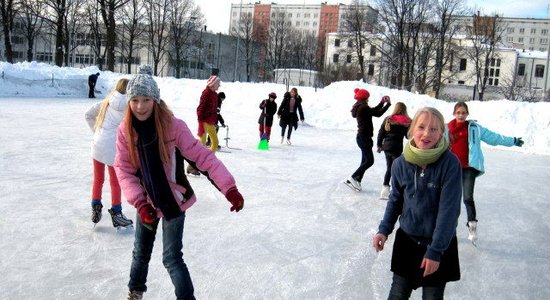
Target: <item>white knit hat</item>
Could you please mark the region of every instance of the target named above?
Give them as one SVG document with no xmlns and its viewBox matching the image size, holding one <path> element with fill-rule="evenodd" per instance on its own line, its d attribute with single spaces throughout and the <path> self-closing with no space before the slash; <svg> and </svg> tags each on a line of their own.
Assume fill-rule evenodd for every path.
<svg viewBox="0 0 550 300">
<path fill-rule="evenodd" d="M 218 76 L 214 75 L 212 75 L 212 77 L 211 75 L 207 81 L 207 86 L 210 87 L 214 85 L 215 84 L 220 82 L 220 78 Z"/>
<path fill-rule="evenodd" d="M 147 97 L 152 98 L 155 102 L 160 103 L 160 91 L 156 82 L 151 75 L 145 74 L 137 74 L 128 82 L 127 91 L 127 98 L 129 102 L 131 98 L 138 96 L 143 96 Z"/>
</svg>

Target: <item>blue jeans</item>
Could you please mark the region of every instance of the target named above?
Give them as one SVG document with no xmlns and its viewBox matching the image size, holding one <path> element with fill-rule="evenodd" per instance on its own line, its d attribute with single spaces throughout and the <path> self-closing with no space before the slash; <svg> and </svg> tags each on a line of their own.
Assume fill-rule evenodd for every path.
<svg viewBox="0 0 550 300">
<path fill-rule="evenodd" d="M 162 219 L 163 248 L 163 263 L 169 274 L 175 289 L 175 294 L 178 299 L 194 299 L 194 289 L 189 272 L 183 258 L 182 248 L 183 232 L 185 218 L 185 214 L 182 215 L 169 221 Z M 156 232 L 158 227 L 158 222 L 153 225 L 153 230 L 146 228 L 142 222 L 138 213 L 136 219 L 136 229 L 132 263 L 130 273 L 130 279 L 128 286 L 131 291 L 141 291 L 145 292 L 147 289 L 146 285 L 149 263 L 154 244 Z"/>
<path fill-rule="evenodd" d="M 404 277 L 398 275 L 394 273 L 393 276 L 393 280 L 388 298 L 388 300 L 398 300 L 409 299 L 411 295 L 413 289 L 408 279 Z M 422 300 L 429 300 L 444 299 L 445 283 L 441 286 L 422 286 Z"/>
<path fill-rule="evenodd" d="M 357 144 L 360 149 L 362 154 L 361 163 L 358 169 L 352 174 L 352 178 L 360 182 L 361 182 L 365 172 L 369 168 L 374 164 L 374 157 L 372 149 L 373 145 L 372 138 L 365 141 L 357 134 L 356 140 Z"/>
<path fill-rule="evenodd" d="M 474 193 L 475 179 L 480 172 L 473 168 L 465 168 L 462 173 L 463 195 L 463 202 L 464 202 L 467 214 L 467 221 L 477 221 L 475 205 L 473 193 Z"/>
</svg>

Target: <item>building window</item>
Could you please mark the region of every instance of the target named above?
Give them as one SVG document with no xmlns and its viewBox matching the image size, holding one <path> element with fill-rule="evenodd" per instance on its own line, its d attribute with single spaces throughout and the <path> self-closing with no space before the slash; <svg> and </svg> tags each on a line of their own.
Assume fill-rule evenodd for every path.
<svg viewBox="0 0 550 300">
<path fill-rule="evenodd" d="M 333 63 L 338 63 L 339 57 L 339 55 L 338 54 L 334 54 L 333 57 Z"/>
<path fill-rule="evenodd" d="M 514 33 L 514 28 L 509 28 L 511 27 L 507 28 L 507 33 L 512 34 L 510 33 Z"/>
<path fill-rule="evenodd" d="M 536 34 L 536 29 L 534 28 L 531 29 L 531 34 Z"/>
<path fill-rule="evenodd" d="M 300 26 L 300 22 L 298 21 L 296 21 L 296 25 L 297 27 Z"/>
<path fill-rule="evenodd" d="M 374 66 L 373 64 L 369 64 L 368 67 L 367 75 L 369 76 L 373 76 L 374 74 Z"/>
<path fill-rule="evenodd" d="M 376 56 L 376 46 L 372 45 L 371 44 L 370 51 L 370 56 Z"/>
<path fill-rule="evenodd" d="M 351 55 L 347 55 L 346 60 L 347 63 L 351 63 L 352 57 Z"/>
<path fill-rule="evenodd" d="M 546 48 L 542 47 L 538 49 L 540 50 L 538 51 L 545 52 L 546 52 Z"/>
<path fill-rule="evenodd" d="M 548 39 L 546 38 L 541 38 L 540 40 L 540 44 L 545 45 L 548 43 Z"/>
<path fill-rule="evenodd" d="M 535 38 L 530 38 L 529 41 L 530 44 L 534 44 L 535 42 Z"/>
<path fill-rule="evenodd" d="M 547 35 L 548 34 L 548 30 L 546 29 L 541 29 L 541 34 L 543 35 Z"/>
<path fill-rule="evenodd" d="M 467 64 L 467 60 L 463 58 L 464 59 L 460 59 L 460 62 L 459 71 L 465 71 L 466 69 Z"/>
<path fill-rule="evenodd" d="M 544 76 L 544 65 L 539 65 L 538 63 L 535 67 L 535 77 L 538 78 L 543 78 Z"/>
<path fill-rule="evenodd" d="M 336 47 L 340 47 L 340 39 L 335 39 L 334 46 Z"/>
<path fill-rule="evenodd" d="M 465 83 L 465 81 L 459 80 L 458 83 L 460 85 L 464 85 Z"/>
<path fill-rule="evenodd" d="M 524 28 L 520 28 L 519 30 L 520 31 L 518 32 L 523 34 L 525 30 Z"/>
<path fill-rule="evenodd" d="M 347 45 L 349 48 L 353 47 L 353 42 L 350 38 L 350 40 L 348 40 Z"/>
<path fill-rule="evenodd" d="M 513 42 L 513 37 L 507 37 L 507 42 Z"/>
<path fill-rule="evenodd" d="M 523 43 L 524 39 L 523 37 L 519 37 L 518 40 L 519 43 Z"/>
</svg>

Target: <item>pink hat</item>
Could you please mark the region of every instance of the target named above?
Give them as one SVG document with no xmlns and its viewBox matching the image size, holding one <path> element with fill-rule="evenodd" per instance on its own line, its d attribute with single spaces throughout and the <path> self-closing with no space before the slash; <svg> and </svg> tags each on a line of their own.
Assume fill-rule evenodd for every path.
<svg viewBox="0 0 550 300">
<path fill-rule="evenodd" d="M 212 75 L 212 77 L 211 75 L 207 81 L 207 86 L 210 87 L 214 85 L 215 84 L 220 82 L 220 78 L 218 76 L 214 75 Z"/>
<path fill-rule="evenodd" d="M 354 91 L 354 99 L 359 100 L 368 100 L 369 96 L 370 98 L 370 94 L 367 90 L 363 89 L 356 88 Z"/>
</svg>

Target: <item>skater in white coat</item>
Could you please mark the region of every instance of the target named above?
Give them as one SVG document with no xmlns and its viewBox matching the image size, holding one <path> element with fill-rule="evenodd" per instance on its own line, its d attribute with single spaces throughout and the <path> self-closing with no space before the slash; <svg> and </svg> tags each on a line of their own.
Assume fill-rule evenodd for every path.
<svg viewBox="0 0 550 300">
<path fill-rule="evenodd" d="M 94 133 L 92 148 L 93 167 L 92 200 L 92 222 L 97 223 L 101 220 L 102 214 L 102 191 L 105 178 L 105 166 L 107 166 L 111 192 L 111 208 L 108 210 L 112 218 L 113 226 L 116 228 L 129 226 L 133 224 L 132 220 L 128 219 L 122 212 L 121 199 L 121 191 L 113 165 L 116 151 L 116 140 L 117 128 L 123 118 L 124 112 L 127 106 L 126 89 L 129 79 L 123 78 L 118 80 L 113 91 L 102 101 L 96 103 L 86 112 L 85 117 L 90 128 Z"/>
</svg>

